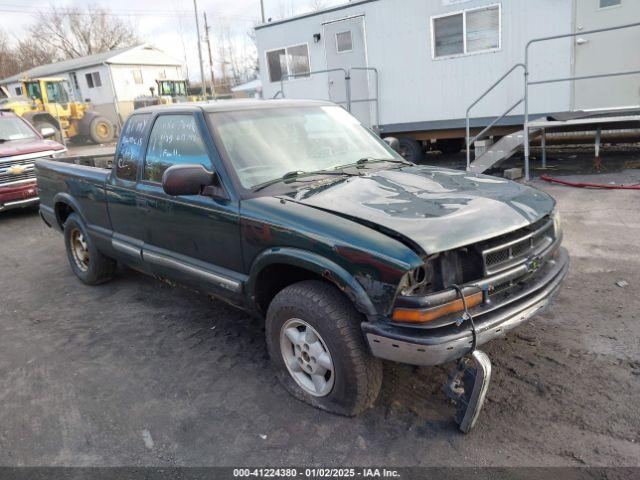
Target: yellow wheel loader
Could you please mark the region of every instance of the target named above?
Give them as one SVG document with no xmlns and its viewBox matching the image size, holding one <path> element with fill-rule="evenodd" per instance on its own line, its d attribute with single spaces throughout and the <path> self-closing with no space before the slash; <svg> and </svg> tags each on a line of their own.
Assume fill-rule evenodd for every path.
<svg viewBox="0 0 640 480">
<path fill-rule="evenodd" d="M 188 84 L 187 80 L 165 80 L 156 80 L 157 88 L 157 95 L 156 89 L 150 88 L 150 95 L 145 95 L 137 97 L 134 101 L 134 109 L 142 108 L 147 106 L 202 101 L 208 98 L 195 95 L 189 95 L 188 90 Z"/>
<path fill-rule="evenodd" d="M 45 128 L 52 128 L 56 130 L 55 139 L 62 142 L 63 138 L 75 140 L 86 139 L 98 144 L 111 142 L 115 135 L 115 129 L 113 123 L 97 112 L 90 110 L 90 104 L 70 100 L 66 86 L 66 80 L 62 78 L 40 78 L 22 80 L 22 89 L 23 95 L 19 97 L 9 97 L 5 89 L 4 93 L 8 98 L 0 98 L 0 110 L 10 110 L 29 121 L 38 130 Z"/>
</svg>

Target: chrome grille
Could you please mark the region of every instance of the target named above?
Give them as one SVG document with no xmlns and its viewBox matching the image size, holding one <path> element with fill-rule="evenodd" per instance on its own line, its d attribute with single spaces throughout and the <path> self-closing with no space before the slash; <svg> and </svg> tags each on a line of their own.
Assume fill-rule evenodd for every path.
<svg viewBox="0 0 640 480">
<path fill-rule="evenodd" d="M 515 266 L 524 262 L 540 253 L 554 241 L 554 234 L 553 221 L 548 216 L 530 226 L 512 233 L 482 244 L 480 248 L 484 264 L 484 270 L 486 275 L 490 275 Z"/>
<path fill-rule="evenodd" d="M 21 159 L 17 160 L 0 162 L 0 185 L 12 183 L 36 178 L 35 167 L 35 159 Z M 22 166 L 27 168 L 22 173 L 10 173 L 10 169 L 16 166 Z"/>
</svg>

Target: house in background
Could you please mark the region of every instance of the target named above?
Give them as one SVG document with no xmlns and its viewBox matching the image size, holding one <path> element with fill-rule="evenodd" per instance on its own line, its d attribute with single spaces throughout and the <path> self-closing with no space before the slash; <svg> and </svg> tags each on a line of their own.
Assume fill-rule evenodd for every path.
<svg viewBox="0 0 640 480">
<path fill-rule="evenodd" d="M 36 67 L 8 78 L 0 80 L 0 85 L 5 86 L 11 96 L 22 96 L 21 83 L 22 78 L 61 77 L 67 79 L 70 95 L 80 101 L 90 102 L 96 110 L 117 124 L 121 124 L 133 109 L 135 97 L 150 94 L 151 87 L 157 95 L 156 80 L 184 78 L 182 62 L 149 45 L 140 45 L 132 47 L 124 48 Z"/>
</svg>

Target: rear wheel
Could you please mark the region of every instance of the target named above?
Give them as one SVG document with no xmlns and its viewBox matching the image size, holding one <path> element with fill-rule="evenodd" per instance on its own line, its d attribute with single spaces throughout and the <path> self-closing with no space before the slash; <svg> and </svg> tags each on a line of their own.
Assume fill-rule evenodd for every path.
<svg viewBox="0 0 640 480">
<path fill-rule="evenodd" d="M 68 259 L 73 272 L 83 283 L 90 285 L 96 285 L 102 283 L 111 279 L 116 269 L 116 261 L 102 254 L 95 246 L 88 235 L 84 224 L 77 214 L 71 213 L 64 224 L 64 231 L 65 243 Z"/>
<path fill-rule="evenodd" d="M 421 163 L 424 159 L 424 149 L 421 143 L 413 138 L 407 137 L 399 137 L 400 151 L 400 155 L 410 162 L 417 164 Z"/>
<path fill-rule="evenodd" d="M 97 144 L 107 143 L 113 140 L 114 136 L 114 126 L 106 117 L 100 116 L 93 119 L 90 124 L 89 135 L 92 141 Z"/>
<path fill-rule="evenodd" d="M 362 318 L 348 299 L 332 285 L 319 281 L 312 280 L 298 283 L 283 289 L 272 301 L 267 312 L 266 327 L 267 344 L 270 356 L 277 370 L 278 377 L 284 386 L 294 397 L 318 408 L 346 416 L 356 415 L 371 405 L 378 396 L 382 379 L 382 366 L 380 360 L 370 355 L 365 344 L 360 325 Z"/>
</svg>

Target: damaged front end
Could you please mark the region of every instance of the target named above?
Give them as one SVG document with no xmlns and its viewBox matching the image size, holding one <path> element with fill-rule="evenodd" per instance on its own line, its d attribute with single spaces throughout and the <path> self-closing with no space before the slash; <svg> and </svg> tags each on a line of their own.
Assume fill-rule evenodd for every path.
<svg viewBox="0 0 640 480">
<path fill-rule="evenodd" d="M 562 236 L 557 215 L 551 214 L 528 226 L 502 236 L 430 257 L 423 268 L 414 270 L 404 277 L 389 317 L 382 321 L 364 322 L 363 329 L 372 352 L 377 357 L 414 365 L 437 365 L 462 358 L 451 376 L 446 389 L 450 397 L 454 399 L 459 409 L 457 416 L 462 431 L 468 431 L 473 425 L 483 402 L 491 371 L 488 355 L 475 349 L 525 322 L 548 306 L 558 291 L 569 267 L 569 256 L 561 244 Z"/>
</svg>

